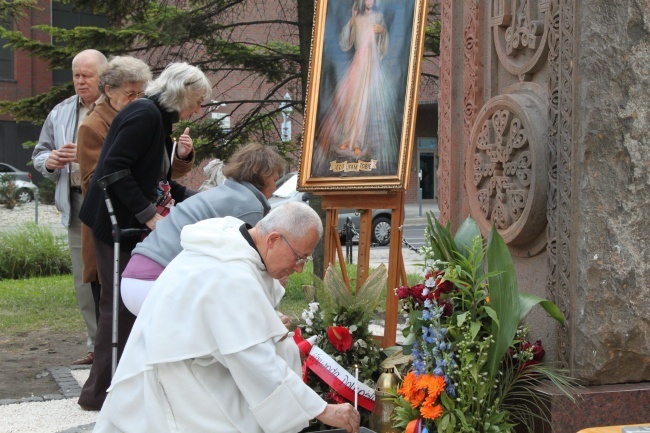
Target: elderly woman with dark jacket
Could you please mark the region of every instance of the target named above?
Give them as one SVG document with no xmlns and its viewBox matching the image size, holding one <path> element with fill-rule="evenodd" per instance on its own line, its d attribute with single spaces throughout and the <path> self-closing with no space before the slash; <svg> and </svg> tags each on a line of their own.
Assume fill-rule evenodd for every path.
<svg viewBox="0 0 650 433">
<path fill-rule="evenodd" d="M 152 80 L 152 74 L 148 65 L 139 59 L 129 56 L 118 56 L 111 59 L 100 73 L 99 89 L 103 96 L 78 129 L 77 157 L 80 168 L 82 195 L 86 194 L 108 131 L 113 119 L 125 106 L 144 95 L 144 88 Z M 92 238 L 92 232 L 87 225 L 82 224 L 82 238 L 83 282 L 92 284 L 94 293 L 99 297 L 99 282 Z M 191 170 L 194 159 L 194 152 L 192 148 L 192 141 L 189 135 L 182 135 L 179 140 L 179 155 L 183 152 L 184 158 L 175 158 L 172 165 L 172 178 L 179 178 Z"/>
<path fill-rule="evenodd" d="M 119 228 L 147 228 L 153 231 L 157 221 L 164 218 L 156 212 L 157 187 L 161 181 L 169 183 L 171 196 L 175 202 L 180 202 L 193 193 L 171 179 L 171 159 L 180 157 L 171 139 L 173 125 L 181 119 L 188 119 L 201 108 L 201 104 L 211 96 L 211 85 L 204 73 L 197 68 L 186 63 L 172 63 L 159 76 L 146 87 L 145 97 L 133 101 L 121 110 L 114 119 L 109 129 L 79 215 L 81 221 L 91 228 L 101 283 L 100 314 L 95 347 L 95 358 L 89 377 L 82 390 L 78 403 L 85 409 L 101 410 L 111 380 L 112 324 L 113 320 L 112 301 L 113 296 L 112 279 L 114 258 L 112 228 L 110 219 L 98 180 L 110 176 L 116 180 L 108 187 Z M 124 347 L 135 318 L 120 301 L 118 316 L 118 360 Z M 139 238 L 125 238 L 120 244 L 120 274 L 128 263 L 131 252 Z"/>
</svg>

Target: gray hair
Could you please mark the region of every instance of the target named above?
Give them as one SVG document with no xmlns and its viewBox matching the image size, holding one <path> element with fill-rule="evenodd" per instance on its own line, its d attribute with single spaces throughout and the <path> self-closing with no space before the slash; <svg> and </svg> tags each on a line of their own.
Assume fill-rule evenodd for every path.
<svg viewBox="0 0 650 433">
<path fill-rule="evenodd" d="M 98 72 L 101 72 L 102 67 L 106 65 L 107 60 L 103 53 L 97 50 L 93 49 L 88 49 L 80 52 L 74 57 L 71 64 L 73 69 L 76 62 L 77 61 L 83 58 L 87 58 L 94 57 L 95 62 L 97 66 Z"/>
<path fill-rule="evenodd" d="M 212 93 L 212 87 L 209 80 L 199 68 L 184 62 L 180 63 L 172 63 L 165 68 L 158 78 L 149 83 L 145 91 L 146 96 L 152 96 L 156 95 L 160 104 L 166 109 L 170 111 L 180 112 L 195 103 L 197 98 L 201 97 L 204 101 L 210 98 Z"/>
<path fill-rule="evenodd" d="M 273 231 L 280 230 L 298 237 L 302 237 L 306 235 L 309 230 L 316 230 L 320 239 L 323 234 L 323 229 L 322 222 L 318 214 L 307 204 L 300 202 L 289 202 L 274 209 L 261 220 L 256 225 L 263 234 L 267 235 Z"/>
<path fill-rule="evenodd" d="M 99 86 L 100 91 L 105 94 L 105 88 L 107 84 L 112 89 L 116 89 L 127 83 L 148 83 L 152 78 L 152 73 L 148 65 L 141 60 L 130 56 L 118 56 L 111 59 L 101 72 Z"/>
</svg>

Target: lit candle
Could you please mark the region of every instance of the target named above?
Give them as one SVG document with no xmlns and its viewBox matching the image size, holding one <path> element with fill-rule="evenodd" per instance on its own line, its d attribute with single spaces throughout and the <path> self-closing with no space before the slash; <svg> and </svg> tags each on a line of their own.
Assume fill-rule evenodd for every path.
<svg viewBox="0 0 650 433">
<path fill-rule="evenodd" d="M 355 380 L 354 399 L 354 408 L 356 411 L 358 404 L 358 400 L 359 380 L 358 381 L 359 372 L 358 365 L 355 364 Z"/>
</svg>

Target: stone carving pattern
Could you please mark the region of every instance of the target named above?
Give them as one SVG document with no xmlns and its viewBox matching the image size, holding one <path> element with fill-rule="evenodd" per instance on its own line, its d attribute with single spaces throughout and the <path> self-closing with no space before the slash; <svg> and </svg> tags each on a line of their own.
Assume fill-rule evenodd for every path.
<svg viewBox="0 0 650 433">
<path fill-rule="evenodd" d="M 464 98 L 464 139 L 469 142 L 470 135 L 477 115 L 478 109 L 480 89 L 478 69 L 478 51 L 479 51 L 477 34 L 478 30 L 478 6 L 476 0 L 464 1 L 465 8 L 464 15 L 467 21 L 464 31 L 464 74 L 463 78 Z"/>
<path fill-rule="evenodd" d="M 439 130 L 439 156 L 440 160 L 438 173 L 440 186 L 439 195 L 440 217 L 442 221 L 449 221 L 451 216 L 450 210 L 451 196 L 451 153 L 452 123 L 451 108 L 452 98 L 451 94 L 452 84 L 451 64 L 452 60 L 452 14 L 453 0 L 441 0 L 441 18 L 442 24 L 441 28 L 440 73 Z"/>
<path fill-rule="evenodd" d="M 528 134 L 519 118 L 507 109 L 495 111 L 491 118 L 484 121 L 476 143 L 476 150 L 473 163 L 473 172 L 474 184 L 477 188 L 478 193 L 476 198 L 484 218 L 494 223 L 499 230 L 505 230 L 518 221 L 528 201 L 532 174 L 532 158 L 530 152 L 530 145 Z"/>
<path fill-rule="evenodd" d="M 561 363 L 568 367 L 570 360 L 570 340 L 568 329 L 571 325 L 572 317 L 570 313 L 569 303 L 571 274 L 570 270 L 571 208 L 571 183 L 572 135 L 573 49 L 575 4 L 573 0 L 552 0 L 550 13 L 549 56 L 550 78 L 549 82 L 550 102 L 549 161 L 548 224 L 547 228 L 549 271 L 547 286 L 552 298 L 562 311 L 567 319 L 569 326 L 560 329 L 558 336 L 558 353 Z"/>
<path fill-rule="evenodd" d="M 543 62 L 544 58 L 543 54 L 546 49 L 550 0 L 494 0 L 492 24 L 495 45 L 499 59 L 506 69 L 513 74 L 518 75 L 521 81 L 529 78 L 529 74 L 536 71 Z"/>
</svg>

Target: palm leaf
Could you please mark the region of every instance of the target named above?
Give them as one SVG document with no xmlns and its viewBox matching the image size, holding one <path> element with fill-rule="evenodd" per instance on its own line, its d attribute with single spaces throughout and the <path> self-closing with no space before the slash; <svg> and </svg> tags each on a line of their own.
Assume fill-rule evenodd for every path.
<svg viewBox="0 0 650 433">
<path fill-rule="evenodd" d="M 324 278 L 324 285 L 331 296 L 334 304 L 341 307 L 349 307 L 354 304 L 354 299 L 343 279 L 339 271 L 330 263 Z"/>
<path fill-rule="evenodd" d="M 534 306 L 538 304 L 553 318 L 557 320 L 560 323 L 564 325 L 565 321 L 564 315 L 561 311 L 553 302 L 529 293 L 520 292 L 519 297 L 520 306 L 519 311 L 519 320 L 523 319 Z"/>
<path fill-rule="evenodd" d="M 507 246 L 495 227 L 493 225 L 488 243 L 487 253 L 488 267 L 489 272 L 499 270 L 500 272 L 488 277 L 489 285 L 490 305 L 494 310 L 498 318 L 498 323 L 493 321 L 491 331 L 494 341 L 489 347 L 486 368 L 490 379 L 495 378 L 501 361 L 515 335 L 519 320 L 519 295 L 513 261 Z"/>
<path fill-rule="evenodd" d="M 374 311 L 381 298 L 381 292 L 385 289 L 387 280 L 387 270 L 385 265 L 381 264 L 366 280 L 360 289 L 357 289 L 356 298 L 356 304 L 362 307 L 366 311 Z"/>
</svg>

